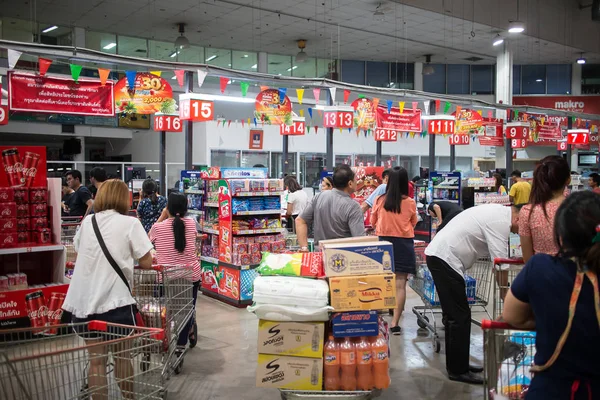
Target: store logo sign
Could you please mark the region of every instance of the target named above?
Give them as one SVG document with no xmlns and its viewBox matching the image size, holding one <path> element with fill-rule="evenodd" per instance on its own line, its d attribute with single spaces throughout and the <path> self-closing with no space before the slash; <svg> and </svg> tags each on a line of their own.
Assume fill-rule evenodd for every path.
<svg viewBox="0 0 600 400">
<path fill-rule="evenodd" d="M 569 100 L 567 101 L 559 101 L 555 102 L 555 104 L 554 108 L 557 109 L 578 110 L 583 110 L 585 105 L 585 103 L 581 101 L 581 102 Z"/>
</svg>

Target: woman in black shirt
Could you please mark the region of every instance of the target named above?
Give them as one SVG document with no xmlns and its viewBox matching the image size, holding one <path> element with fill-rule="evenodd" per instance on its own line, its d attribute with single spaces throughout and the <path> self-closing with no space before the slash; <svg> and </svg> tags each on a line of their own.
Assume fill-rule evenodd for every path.
<svg viewBox="0 0 600 400">
<path fill-rule="evenodd" d="M 464 210 L 458 205 L 452 202 L 446 201 L 437 201 L 429 204 L 428 209 L 429 215 L 433 218 L 438 218 L 438 226 L 436 230 L 438 232 L 444 227 L 445 227 L 450 220 Z"/>
</svg>

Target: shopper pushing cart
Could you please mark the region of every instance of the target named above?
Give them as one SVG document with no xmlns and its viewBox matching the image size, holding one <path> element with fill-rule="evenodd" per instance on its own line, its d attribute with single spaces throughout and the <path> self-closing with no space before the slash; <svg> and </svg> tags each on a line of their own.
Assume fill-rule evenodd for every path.
<svg viewBox="0 0 600 400">
<path fill-rule="evenodd" d="M 484 369 L 469 364 L 471 321 L 471 312 L 467 298 L 464 274 L 478 258 L 488 256 L 495 258 L 505 257 L 508 249 L 508 240 L 510 232 L 518 232 L 518 209 L 492 204 L 467 209 L 454 217 L 443 230 L 436 235 L 425 251 L 428 266 L 437 289 L 444 317 L 446 354 L 446 369 L 451 380 L 477 384 L 483 383 L 482 377 L 478 373 Z"/>
</svg>

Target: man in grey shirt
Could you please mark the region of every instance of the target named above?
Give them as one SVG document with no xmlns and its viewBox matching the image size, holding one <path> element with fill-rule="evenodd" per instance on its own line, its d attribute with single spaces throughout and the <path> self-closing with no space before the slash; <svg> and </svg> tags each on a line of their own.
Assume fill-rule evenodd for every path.
<svg viewBox="0 0 600 400">
<path fill-rule="evenodd" d="M 343 165 L 336 168 L 333 175 L 333 190 L 321 192 L 313 198 L 296 220 L 296 230 L 298 241 L 302 251 L 308 251 L 308 224 L 313 224 L 315 244 L 322 240 L 326 240 L 359 236 L 364 236 L 365 232 L 363 213 L 359 204 L 349 196 L 356 190 L 355 174 L 348 165 Z"/>
</svg>

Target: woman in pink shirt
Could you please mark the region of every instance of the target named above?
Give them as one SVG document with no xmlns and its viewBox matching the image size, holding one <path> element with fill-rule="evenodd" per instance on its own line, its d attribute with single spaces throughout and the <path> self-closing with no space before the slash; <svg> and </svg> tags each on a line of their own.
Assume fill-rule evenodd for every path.
<svg viewBox="0 0 600 400">
<path fill-rule="evenodd" d="M 393 315 L 391 332 L 395 335 L 401 334 L 401 329 L 398 325 L 406 301 L 406 284 L 408 274 L 416 274 L 416 262 L 414 248 L 414 228 L 417 223 L 416 202 L 409 196 L 408 173 L 403 167 L 395 167 L 390 170 L 385 194 L 375 200 L 371 214 L 371 224 L 375 227 L 376 233 L 380 240 L 392 242 L 394 251 L 394 268 L 396 276 L 397 294 L 397 305 Z"/>
<path fill-rule="evenodd" d="M 523 206 L 519 216 L 519 232 L 524 262 L 526 262 L 536 253 L 556 255 L 559 249 L 554 235 L 554 221 L 557 210 L 565 198 L 565 189 L 570 182 L 570 169 L 566 160 L 559 156 L 546 156 L 535 168 L 529 204 Z"/>
</svg>

